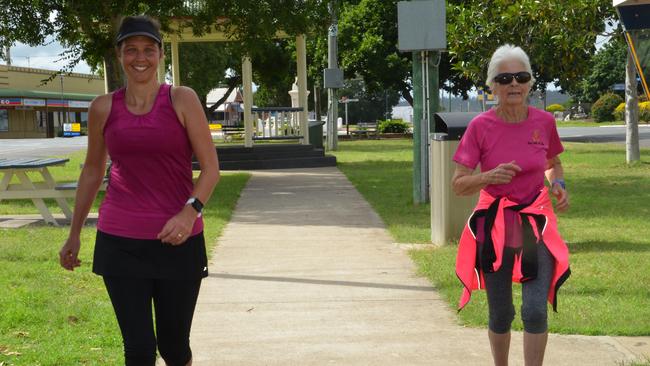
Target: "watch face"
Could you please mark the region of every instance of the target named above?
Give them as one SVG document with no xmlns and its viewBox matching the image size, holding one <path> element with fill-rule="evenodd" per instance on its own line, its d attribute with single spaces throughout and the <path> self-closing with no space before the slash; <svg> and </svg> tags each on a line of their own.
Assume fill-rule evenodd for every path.
<svg viewBox="0 0 650 366">
<path fill-rule="evenodd" d="M 199 213 L 201 213 L 203 209 L 203 205 L 199 200 L 195 198 L 191 198 L 191 202 L 190 203 L 195 210 Z"/>
</svg>

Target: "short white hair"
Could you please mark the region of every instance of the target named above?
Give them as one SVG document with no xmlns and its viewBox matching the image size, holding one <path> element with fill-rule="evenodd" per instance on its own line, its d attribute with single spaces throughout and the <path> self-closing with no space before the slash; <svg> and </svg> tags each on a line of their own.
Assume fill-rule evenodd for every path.
<svg viewBox="0 0 650 366">
<path fill-rule="evenodd" d="M 509 61 L 513 60 L 518 61 L 524 66 L 525 70 L 531 74 L 531 79 L 529 82 L 531 86 L 535 81 L 535 79 L 532 75 L 532 69 L 528 55 L 520 47 L 509 44 L 504 44 L 498 48 L 492 55 L 488 68 L 486 85 L 493 89 L 494 79 L 498 74 L 499 66 L 505 61 Z"/>
</svg>

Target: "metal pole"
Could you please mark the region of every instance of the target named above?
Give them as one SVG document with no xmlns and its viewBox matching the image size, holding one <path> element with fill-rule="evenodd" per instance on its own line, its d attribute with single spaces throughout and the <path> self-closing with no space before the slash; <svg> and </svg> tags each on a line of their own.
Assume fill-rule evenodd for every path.
<svg viewBox="0 0 650 366">
<path fill-rule="evenodd" d="M 424 203 L 429 201 L 429 166 L 428 162 L 429 132 L 430 105 L 429 104 L 430 96 L 429 73 L 429 51 L 422 51 L 422 74 L 423 96 L 423 112 L 421 132 L 421 153 L 420 190 L 420 196 L 423 200 Z"/>
<path fill-rule="evenodd" d="M 328 88 L 328 105 L 329 109 L 328 114 L 327 139 L 327 146 L 328 150 L 337 150 L 337 145 L 338 135 L 337 131 L 338 111 L 338 102 L 335 88 Z M 331 0 L 329 4 L 329 9 L 331 17 L 331 23 L 328 38 L 328 68 L 333 69 L 338 68 L 337 63 L 337 38 L 338 28 L 337 23 L 336 4 L 336 0 Z"/>
<path fill-rule="evenodd" d="M 58 75 L 60 75 L 61 93 L 61 108 L 63 116 L 63 123 L 67 123 L 67 115 L 64 104 L 64 87 L 63 74 L 62 72 Z"/>
</svg>

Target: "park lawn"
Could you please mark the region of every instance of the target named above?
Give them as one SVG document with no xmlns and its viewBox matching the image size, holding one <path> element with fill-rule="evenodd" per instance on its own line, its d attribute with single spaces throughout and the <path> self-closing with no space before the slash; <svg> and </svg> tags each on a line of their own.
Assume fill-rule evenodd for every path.
<svg viewBox="0 0 650 366">
<path fill-rule="evenodd" d="M 0 365 L 117 365 L 123 362 L 121 338 L 111 305 L 101 278 L 91 272 L 95 230 L 92 226 L 85 227 L 82 232 L 81 267 L 72 272 L 65 271 L 58 264 L 58 252 L 68 234 L 68 227 L 57 227 L 41 225 L 32 225 L 21 229 L 0 229 L 0 334 Z M 240 193 L 251 175 L 225 173 L 204 211 L 206 244 L 210 255 L 225 225 L 229 220 Z M 72 160 L 64 167 L 57 167 L 50 169 L 57 181 L 75 181 L 80 173 L 79 164 L 83 161 L 84 153 L 80 152 L 69 156 Z M 38 213 L 30 200 L 0 201 L 0 215 L 12 213 Z M 53 209 L 57 205 L 52 201 L 49 205 Z M 92 210 L 97 209 L 99 198 Z"/>
<path fill-rule="evenodd" d="M 549 313 L 550 332 L 570 334 L 650 336 L 650 288 L 650 270 L 650 226 L 646 223 L 650 215 L 650 149 L 642 149 L 642 162 L 631 167 L 625 164 L 624 145 L 566 143 L 562 159 L 572 206 L 568 213 L 559 214 L 559 228 L 569 247 L 572 275 L 559 292 L 558 313 Z M 336 153 L 340 168 L 380 215 L 395 240 L 402 243 L 428 243 L 430 230 L 429 205 L 412 205 L 412 140 L 381 140 L 371 141 L 341 142 Z M 421 274 L 430 280 L 449 304 L 449 308 L 455 311 L 461 291 L 461 285 L 454 273 L 456 243 L 435 249 L 415 250 L 410 253 Z M 468 305 L 459 314 L 459 324 L 484 328 L 487 320 L 487 306 L 484 292 L 477 291 Z M 515 308 L 519 311 L 520 289 L 515 285 Z M 516 319 L 513 325 L 514 329 L 522 330 L 521 320 Z"/>
<path fill-rule="evenodd" d="M 591 127 L 614 126 L 624 126 L 626 122 L 622 121 L 598 122 L 591 120 L 574 120 L 566 121 L 556 120 L 557 127 Z"/>
</svg>

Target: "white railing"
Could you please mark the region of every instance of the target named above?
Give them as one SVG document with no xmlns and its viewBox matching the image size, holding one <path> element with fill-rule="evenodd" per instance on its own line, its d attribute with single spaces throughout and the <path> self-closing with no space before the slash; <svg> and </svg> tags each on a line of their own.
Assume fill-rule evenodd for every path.
<svg viewBox="0 0 650 366">
<path fill-rule="evenodd" d="M 254 140 L 298 140 L 303 138 L 300 127 L 299 119 L 298 115 L 302 108 L 281 107 L 266 107 L 264 108 L 251 108 L 254 115 Z"/>
</svg>

